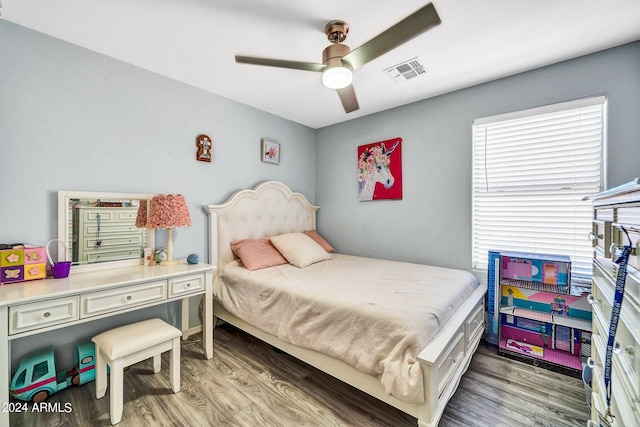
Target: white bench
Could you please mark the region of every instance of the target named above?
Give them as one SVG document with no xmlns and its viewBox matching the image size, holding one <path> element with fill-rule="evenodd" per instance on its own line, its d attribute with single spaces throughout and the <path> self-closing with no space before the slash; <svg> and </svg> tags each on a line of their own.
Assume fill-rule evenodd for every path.
<svg viewBox="0 0 640 427">
<path fill-rule="evenodd" d="M 123 407 L 123 368 L 149 358 L 153 357 L 154 374 L 161 371 L 161 354 L 166 351 L 170 351 L 170 375 L 172 389 L 174 393 L 180 392 L 180 338 L 182 334 L 180 330 L 159 319 L 151 319 L 121 327 L 104 332 L 91 339 L 95 343 L 96 363 L 95 368 L 96 398 L 100 399 L 105 395 L 107 386 L 107 365 L 110 365 L 110 417 L 112 425 L 119 423 L 122 417 Z"/>
</svg>

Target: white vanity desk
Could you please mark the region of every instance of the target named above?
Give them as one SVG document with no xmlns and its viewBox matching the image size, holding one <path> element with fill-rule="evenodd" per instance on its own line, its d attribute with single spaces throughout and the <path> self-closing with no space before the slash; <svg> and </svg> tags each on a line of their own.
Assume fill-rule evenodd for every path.
<svg viewBox="0 0 640 427">
<path fill-rule="evenodd" d="M 72 273 L 66 279 L 43 279 L 0 286 L 0 405 L 9 401 L 9 384 L 11 376 L 11 340 L 49 331 L 174 301 L 182 300 L 183 322 L 188 316 L 188 297 L 203 294 L 203 347 L 207 360 L 213 357 L 213 328 L 212 285 L 215 267 L 207 264 L 190 265 L 183 261 L 176 266 L 144 266 L 140 265 L 89 272 Z M 9 413 L 0 411 L 0 426 L 9 426 Z M 183 325 L 184 330 L 189 325 Z"/>
</svg>

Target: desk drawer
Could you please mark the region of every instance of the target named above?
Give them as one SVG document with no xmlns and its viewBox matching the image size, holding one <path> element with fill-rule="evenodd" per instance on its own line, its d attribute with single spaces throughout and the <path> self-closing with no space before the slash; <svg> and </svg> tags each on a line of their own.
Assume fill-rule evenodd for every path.
<svg viewBox="0 0 640 427">
<path fill-rule="evenodd" d="M 205 286 L 205 277 L 201 274 L 189 276 L 172 279 L 169 279 L 168 298 L 178 297 L 182 295 L 196 292 L 204 290 Z"/>
<path fill-rule="evenodd" d="M 84 318 L 99 315 L 104 313 L 122 310 L 132 307 L 148 304 L 166 299 L 166 281 L 156 281 L 128 287 L 112 289 L 105 291 L 89 293 L 81 296 L 81 310 L 80 317 Z"/>
<path fill-rule="evenodd" d="M 72 297 L 62 298 L 39 302 L 14 306 L 9 306 L 9 335 L 73 321 L 79 319 L 78 310 L 78 295 Z"/>
</svg>

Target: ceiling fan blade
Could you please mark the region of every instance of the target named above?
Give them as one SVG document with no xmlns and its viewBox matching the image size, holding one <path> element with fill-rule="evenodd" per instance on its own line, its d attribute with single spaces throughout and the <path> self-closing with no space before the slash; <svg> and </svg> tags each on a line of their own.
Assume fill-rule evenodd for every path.
<svg viewBox="0 0 640 427">
<path fill-rule="evenodd" d="M 352 66 L 354 70 L 371 61 L 441 23 L 441 21 L 432 3 L 430 3 L 406 18 L 389 28 L 377 36 L 352 51 L 342 58 Z"/>
<path fill-rule="evenodd" d="M 339 96 L 346 113 L 350 113 L 351 112 L 359 109 L 359 107 L 353 86 L 352 84 L 348 86 L 337 90 Z"/>
<path fill-rule="evenodd" d="M 325 68 L 325 65 L 321 64 L 312 63 L 296 61 L 282 60 L 264 58 L 260 58 L 235 55 L 236 63 L 240 63 L 258 65 L 285 68 L 319 72 Z"/>
</svg>

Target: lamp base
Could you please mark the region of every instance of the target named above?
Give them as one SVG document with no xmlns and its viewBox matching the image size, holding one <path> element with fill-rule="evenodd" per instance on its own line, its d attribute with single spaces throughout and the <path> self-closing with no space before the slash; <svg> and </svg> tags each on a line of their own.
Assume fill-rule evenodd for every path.
<svg viewBox="0 0 640 427">
<path fill-rule="evenodd" d="M 170 266 L 179 264 L 179 261 L 177 260 L 166 260 L 168 261 L 163 261 L 159 263 L 159 265 L 164 266 Z"/>
</svg>

